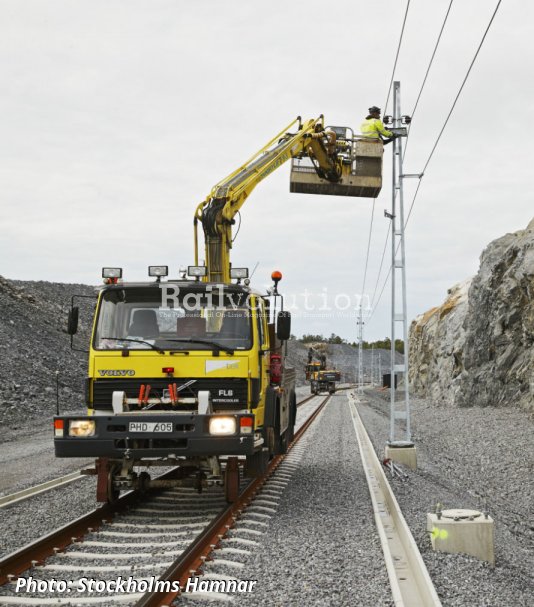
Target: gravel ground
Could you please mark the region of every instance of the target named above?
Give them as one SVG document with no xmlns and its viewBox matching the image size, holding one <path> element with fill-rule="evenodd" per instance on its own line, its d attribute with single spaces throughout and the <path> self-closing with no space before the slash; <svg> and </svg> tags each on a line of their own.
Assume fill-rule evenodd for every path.
<svg viewBox="0 0 534 607">
<path fill-rule="evenodd" d="M 534 605 L 534 534 L 532 461 L 534 463 L 533 424 L 527 413 L 514 409 L 434 407 L 417 398 L 411 401 L 413 436 L 418 452 L 418 471 L 408 471 L 408 482 L 392 481 L 396 496 L 432 577 L 444 607 L 525 607 Z M 488 513 L 495 519 L 495 544 L 496 564 L 494 568 L 472 557 L 433 552 L 426 529 L 426 513 L 432 511 L 438 501 L 445 508 L 466 508 L 483 509 L 486 497 Z M 387 414 L 390 396 L 367 390 L 365 398 L 369 401 L 359 405 L 360 414 L 378 452 L 382 456 L 389 429 Z"/>
<path fill-rule="evenodd" d="M 0 465 L 2 472 L 0 479 L 0 495 L 6 495 L 22 489 L 48 481 L 88 466 L 94 463 L 86 458 L 55 458 L 52 429 L 52 424 L 47 430 L 19 436 L 14 440 L 3 443 L 0 453 Z"/>
<path fill-rule="evenodd" d="M 318 420 L 302 440 L 304 445 L 288 458 L 289 464 L 296 464 L 290 482 L 282 494 L 277 512 L 268 522 L 260 545 L 252 553 L 241 578 L 258 580 L 254 593 L 236 595 L 236 604 L 271 606 L 304 605 L 323 606 L 367 605 L 375 607 L 391 604 L 390 590 L 379 540 L 375 529 L 372 509 L 364 474 L 359 458 L 357 441 L 350 418 L 346 395 L 335 395 Z"/>
<path fill-rule="evenodd" d="M 62 487 L 57 488 L 1 509 L 0 542 L 0 558 L 52 531 L 72 520 L 96 508 L 95 495 L 95 477 L 86 477 Z"/>
<path fill-rule="evenodd" d="M 408 471 L 408 482 L 392 481 L 395 493 L 445 607 L 525 607 L 534 605 L 534 535 L 532 463 L 534 459 L 531 418 L 521 410 L 512 409 L 432 407 L 422 400 L 412 399 L 413 432 L 418 451 L 418 471 Z M 258 580 L 253 593 L 234 595 L 235 602 L 244 605 L 354 605 L 377 607 L 391 604 L 389 587 L 357 446 L 344 393 L 335 396 L 279 474 L 292 477 L 281 493 L 276 513 L 267 519 L 259 545 L 249 549 L 249 555 L 231 556 L 246 566 L 236 577 Z M 52 530 L 67 520 L 81 515 L 94 508 L 94 478 L 90 477 L 2 510 L 0 557 Z M 483 495 L 487 498 L 487 510 L 496 522 L 495 568 L 465 555 L 452 555 L 432 552 L 425 526 L 427 514 L 438 501 L 446 507 L 483 508 Z M 19 453 L 19 468 L 33 484 L 69 471 L 49 468 L 54 463 L 74 465 L 74 460 L 55 460 L 47 445 L 48 432 L 22 442 L 16 441 L 6 444 L 0 460 L 4 466 Z M 382 453 L 388 430 L 389 395 L 369 390 L 358 409 L 378 452 Z M 233 537 L 248 537 L 240 529 L 251 523 L 260 524 L 252 515 L 245 515 Z M 25 457 L 35 459 L 36 453 L 41 463 L 36 470 Z M 17 476 L 6 482 L 12 491 L 17 484 Z M 297 391 L 298 399 L 308 395 L 306 387 Z M 309 407 L 299 408 L 299 418 Z M 195 600 L 191 606 L 209 602 Z"/>
</svg>

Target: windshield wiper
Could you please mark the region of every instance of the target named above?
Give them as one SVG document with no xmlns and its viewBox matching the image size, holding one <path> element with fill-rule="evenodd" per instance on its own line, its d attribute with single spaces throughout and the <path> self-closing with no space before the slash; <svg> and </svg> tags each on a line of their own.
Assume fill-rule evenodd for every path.
<svg viewBox="0 0 534 607">
<path fill-rule="evenodd" d="M 139 339 L 126 338 L 110 337 L 101 337 L 100 340 L 105 340 L 105 339 L 117 341 L 125 341 L 145 344 L 149 346 L 153 349 L 157 351 L 162 352 L 163 350 L 157 346 L 147 341 Z"/>
<path fill-rule="evenodd" d="M 176 339 L 173 338 L 169 339 L 165 339 L 165 341 L 183 343 L 198 343 L 207 345 L 212 346 L 218 349 L 218 350 L 222 350 L 230 354 L 234 354 L 234 349 L 216 342 L 212 341 L 193 338 L 184 338 Z"/>
</svg>

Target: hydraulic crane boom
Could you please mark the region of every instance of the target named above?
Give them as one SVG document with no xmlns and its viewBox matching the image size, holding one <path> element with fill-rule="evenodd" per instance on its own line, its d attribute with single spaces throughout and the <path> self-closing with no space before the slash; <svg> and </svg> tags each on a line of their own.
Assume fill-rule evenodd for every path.
<svg viewBox="0 0 534 607">
<path fill-rule="evenodd" d="M 314 120 L 296 119 L 236 171 L 216 185 L 195 211 L 195 267 L 188 267 L 188 276 L 161 281 L 168 275 L 168 266 L 149 266 L 150 282 L 122 282 L 122 268 L 103 268 L 104 287 L 99 291 L 90 344 L 86 397 L 88 408 L 87 416 L 57 415 L 54 420 L 55 451 L 58 457 L 96 457 L 97 501 L 114 501 L 123 489 L 145 490 L 162 482 L 178 486 L 191 486 L 197 491 L 214 483 L 224 483 L 226 500 L 235 501 L 239 493 L 240 471 L 238 457 L 246 458 L 245 474 L 251 478 L 263 473 L 270 457 L 285 453 L 294 433 L 296 416 L 295 369 L 284 362 L 282 343 L 290 339 L 290 312 L 271 307 L 270 295 L 250 289 L 249 284 L 231 283 L 231 276 L 245 273 L 231 272 L 230 255 L 234 218 L 258 183 L 291 158 L 290 192 L 363 197 L 377 196 L 381 186 L 382 142 L 355 136 L 347 127 L 327 127 L 322 116 Z M 334 391 L 340 373 L 328 370 L 324 359 L 310 381 L 312 391 Z M 154 465 L 178 466 L 180 472 L 170 481 L 151 480 L 147 471 L 139 474 L 135 469 Z M 205 237 L 206 267 L 198 264 L 198 225 L 201 221 Z M 77 331 L 79 308 L 73 305 L 69 314 L 68 331 L 72 338 Z M 282 274 L 273 272 L 274 297 Z M 172 307 L 165 303 L 171 291 Z"/>
<path fill-rule="evenodd" d="M 214 186 L 209 196 L 197 207 L 194 218 L 195 238 L 195 262 L 198 266 L 198 235 L 197 230 L 198 220 L 202 223 L 205 239 L 205 249 L 207 272 L 206 281 L 226 284 L 230 283 L 230 250 L 232 246 L 232 226 L 235 222 L 234 218 L 258 183 L 290 159 L 304 154 L 310 158 L 319 177 L 331 183 L 340 181 L 343 171 L 342 161 L 337 158 L 334 131 L 325 131 L 323 115 L 316 119 L 311 119 L 304 122 L 299 117 L 291 123 L 245 163 L 230 175 Z M 298 124 L 296 133 L 288 132 Z"/>
</svg>

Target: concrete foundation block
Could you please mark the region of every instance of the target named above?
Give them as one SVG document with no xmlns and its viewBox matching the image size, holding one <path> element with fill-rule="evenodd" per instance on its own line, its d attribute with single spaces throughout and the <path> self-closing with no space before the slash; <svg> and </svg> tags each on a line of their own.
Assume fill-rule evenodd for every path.
<svg viewBox="0 0 534 607">
<path fill-rule="evenodd" d="M 406 466 L 412 469 L 417 469 L 417 454 L 415 446 L 403 447 L 393 447 L 386 444 L 385 451 L 385 458 L 390 459 L 395 462 Z"/>
<path fill-rule="evenodd" d="M 459 510 L 444 510 L 439 519 L 437 514 L 427 512 L 427 529 L 430 533 L 433 550 L 450 553 L 464 553 L 488 562 L 493 566 L 495 562 L 494 549 L 494 521 L 490 516 L 486 517 L 478 511 L 457 509 Z"/>
</svg>

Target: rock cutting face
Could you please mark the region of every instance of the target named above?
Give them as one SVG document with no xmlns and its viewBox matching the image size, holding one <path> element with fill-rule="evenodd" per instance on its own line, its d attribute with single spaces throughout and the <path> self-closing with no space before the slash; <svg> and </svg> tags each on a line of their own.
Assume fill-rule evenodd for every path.
<svg viewBox="0 0 534 607">
<path fill-rule="evenodd" d="M 433 400 L 461 406 L 519 406 L 534 410 L 534 329 L 534 219 L 526 229 L 502 237 L 490 243 L 482 253 L 479 271 L 473 279 L 452 287 L 444 303 L 415 319 L 410 330 L 410 378 L 417 393 Z"/>
</svg>

